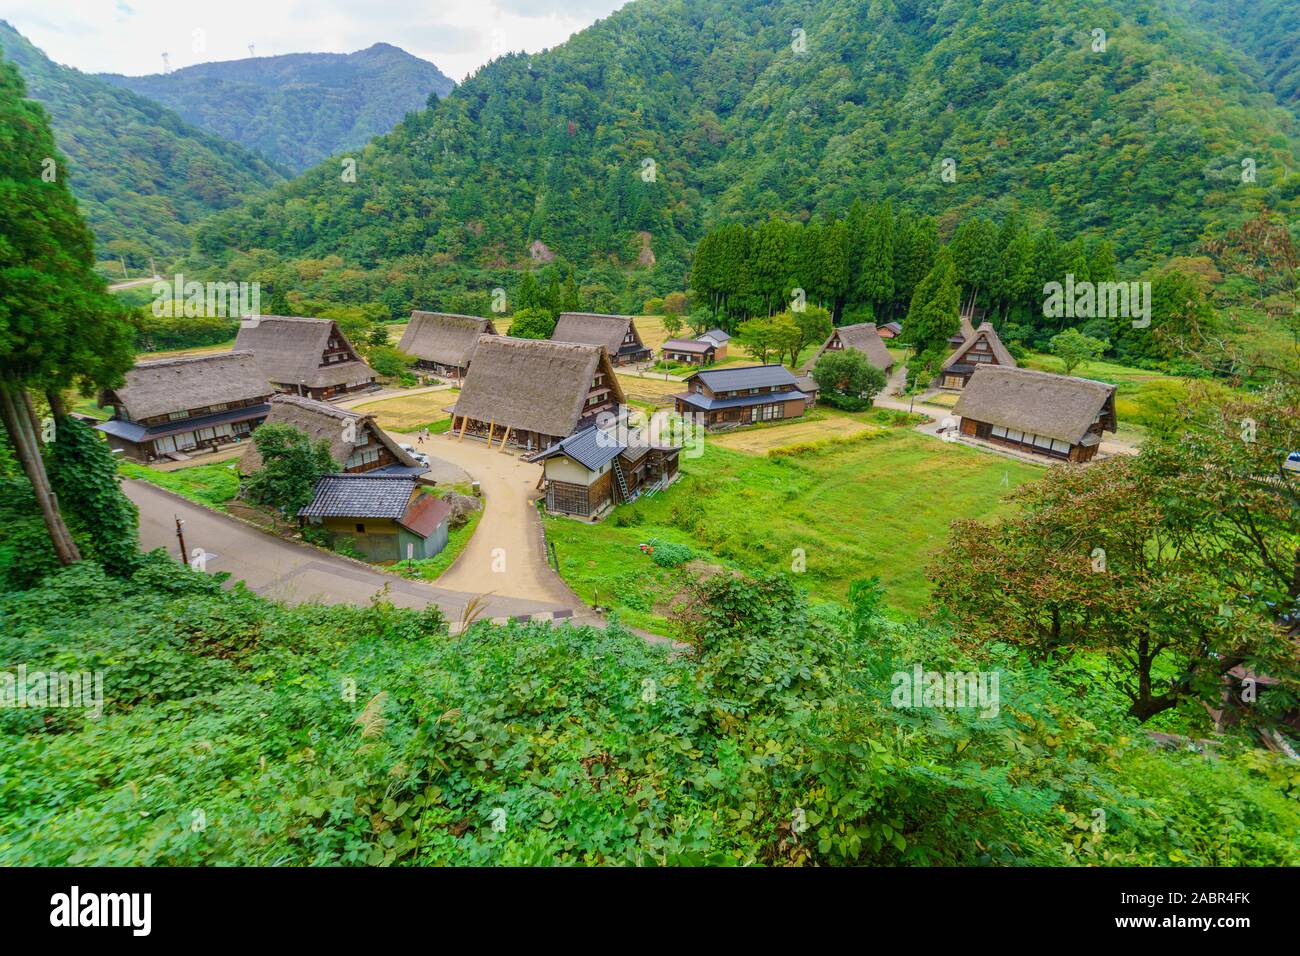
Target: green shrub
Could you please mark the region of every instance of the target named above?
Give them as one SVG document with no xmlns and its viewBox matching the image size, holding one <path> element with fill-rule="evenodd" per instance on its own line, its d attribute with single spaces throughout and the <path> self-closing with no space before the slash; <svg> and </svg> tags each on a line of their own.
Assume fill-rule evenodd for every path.
<svg viewBox="0 0 1300 956">
<path fill-rule="evenodd" d="M 667 542 L 653 542 L 652 560 L 661 567 L 671 568 L 680 566 L 693 558 L 694 552 L 688 546 Z"/>
</svg>

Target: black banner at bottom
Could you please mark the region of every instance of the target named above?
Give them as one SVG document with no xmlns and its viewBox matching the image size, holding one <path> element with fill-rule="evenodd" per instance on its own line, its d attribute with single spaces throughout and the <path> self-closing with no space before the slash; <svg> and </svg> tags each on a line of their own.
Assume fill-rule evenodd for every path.
<svg viewBox="0 0 1300 956">
<path fill-rule="evenodd" d="M 695 944 L 716 938 L 730 948 L 746 936 L 769 944 L 786 931 L 852 925 L 856 934 L 892 933 L 906 927 L 944 933 L 1054 930 L 1070 940 L 1102 936 L 1186 939 L 1194 934 L 1218 944 L 1292 936 L 1300 885 L 1300 870 L 907 869 L 781 870 L 225 869 L 0 869 L 0 909 L 9 943 L 31 936 L 108 940 L 184 942 L 372 942 L 383 935 L 460 927 L 497 944 L 515 938 L 536 946 L 540 934 L 564 928 L 588 940 L 655 936 L 654 928 L 678 930 L 688 921 Z"/>
</svg>

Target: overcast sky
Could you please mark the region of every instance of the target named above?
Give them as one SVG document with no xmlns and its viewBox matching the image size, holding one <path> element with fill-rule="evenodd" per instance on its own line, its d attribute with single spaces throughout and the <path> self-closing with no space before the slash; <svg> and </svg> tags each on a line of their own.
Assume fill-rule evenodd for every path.
<svg viewBox="0 0 1300 956">
<path fill-rule="evenodd" d="M 431 62 L 457 81 L 501 53 L 519 50 L 535 52 L 555 45 L 623 5 L 626 0 L 0 0 L 0 15 L 57 62 L 88 72 L 111 72 L 135 75 L 162 72 L 162 53 L 167 51 L 172 69 L 197 63 L 248 57 L 251 43 L 257 56 L 296 52 L 352 52 L 379 42 L 390 43 Z"/>
</svg>

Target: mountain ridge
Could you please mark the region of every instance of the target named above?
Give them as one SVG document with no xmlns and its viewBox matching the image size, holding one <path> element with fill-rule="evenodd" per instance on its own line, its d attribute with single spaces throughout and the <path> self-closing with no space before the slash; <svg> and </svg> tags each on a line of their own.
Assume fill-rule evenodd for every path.
<svg viewBox="0 0 1300 956">
<path fill-rule="evenodd" d="M 961 216 L 1023 213 L 1073 234 L 1112 237 L 1122 258 L 1143 264 L 1190 250 L 1204 230 L 1265 205 L 1294 209 L 1300 199 L 1298 122 L 1234 62 L 1233 52 L 1153 0 L 1129 0 L 1120 9 L 1094 0 L 982 0 L 829 0 L 756 4 L 734 0 L 636 0 L 545 53 L 500 57 L 365 149 L 355 190 L 339 191 L 336 170 L 319 166 L 242 208 L 216 216 L 201 229 L 196 248 L 205 260 L 220 262 L 242 249 L 269 250 L 285 260 L 339 256 L 350 266 L 376 270 L 413 255 L 480 269 L 530 267 L 528 251 L 536 242 L 582 268 L 636 268 L 648 232 L 657 262 L 655 288 L 680 287 L 693 242 L 712 224 L 778 215 L 803 220 L 841 213 L 858 197 L 937 216 L 946 235 Z M 1108 42 L 1099 53 L 1091 50 L 1096 24 L 1108 24 Z M 1254 160 L 1259 176 L 1250 184 L 1239 179 L 1242 158 Z M 944 180 L 945 158 L 955 163 L 953 181 Z"/>
<path fill-rule="evenodd" d="M 192 124 L 255 151 L 296 174 L 343 150 L 359 148 L 375 136 L 389 132 L 407 113 L 427 107 L 431 97 L 445 97 L 456 85 L 434 65 L 387 42 L 348 53 L 299 52 L 195 64 L 164 73 L 135 76 L 108 73 L 97 75 L 107 83 L 136 92 L 166 106 Z"/>
<path fill-rule="evenodd" d="M 129 90 L 116 88 L 76 69 L 55 63 L 7 22 L 0 19 L 0 55 L 16 64 L 26 81 L 28 97 L 41 102 L 49 112 L 58 143 L 69 164 L 70 184 L 96 236 L 99 257 L 128 259 L 133 266 L 146 266 L 151 255 L 165 260 L 188 251 L 194 225 L 202 218 L 284 178 L 281 171 L 245 148 L 192 126 L 171 110 Z"/>
</svg>

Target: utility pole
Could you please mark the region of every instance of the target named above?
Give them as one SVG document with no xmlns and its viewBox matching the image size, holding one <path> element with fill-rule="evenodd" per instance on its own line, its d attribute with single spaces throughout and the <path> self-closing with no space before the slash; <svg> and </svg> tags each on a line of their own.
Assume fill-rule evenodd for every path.
<svg viewBox="0 0 1300 956">
<path fill-rule="evenodd" d="M 188 566 L 188 561 L 187 552 L 182 531 L 184 522 L 178 516 L 174 514 L 177 535 L 179 543 L 181 560 L 184 565 Z"/>
</svg>

